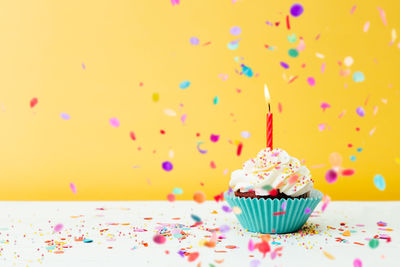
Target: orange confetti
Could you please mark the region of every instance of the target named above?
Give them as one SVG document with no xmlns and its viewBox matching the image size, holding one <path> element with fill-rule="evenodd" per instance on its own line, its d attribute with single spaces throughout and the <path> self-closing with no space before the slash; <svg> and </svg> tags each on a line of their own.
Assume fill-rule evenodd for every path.
<svg viewBox="0 0 400 267">
<path fill-rule="evenodd" d="M 198 203 L 202 203 L 205 202 L 206 199 L 206 195 L 201 191 L 197 191 L 193 196 L 194 201 Z"/>
<path fill-rule="evenodd" d="M 351 234 L 349 230 L 345 230 L 347 231 L 344 231 L 342 235 L 345 236 L 351 236 Z"/>
<path fill-rule="evenodd" d="M 328 259 L 335 260 L 335 257 L 329 253 L 325 251 L 323 251 L 324 254 Z"/>
</svg>

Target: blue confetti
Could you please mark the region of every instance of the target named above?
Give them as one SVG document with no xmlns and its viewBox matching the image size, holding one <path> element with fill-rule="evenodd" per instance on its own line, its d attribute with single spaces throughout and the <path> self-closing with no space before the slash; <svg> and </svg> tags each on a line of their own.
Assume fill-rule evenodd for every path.
<svg viewBox="0 0 400 267">
<path fill-rule="evenodd" d="M 251 68 L 246 66 L 243 64 L 241 65 L 243 74 L 247 76 L 247 77 L 251 77 L 253 76 L 253 72 Z"/>
<path fill-rule="evenodd" d="M 181 82 L 179 86 L 180 88 L 181 89 L 185 89 L 189 87 L 191 83 L 190 81 L 184 81 L 182 82 Z"/>
<path fill-rule="evenodd" d="M 86 243 L 91 243 L 94 241 L 90 239 L 84 239 L 83 242 Z"/>
<path fill-rule="evenodd" d="M 354 162 L 355 160 L 356 162 L 356 156 L 352 155 L 351 157 L 350 155 L 350 160 Z"/>
<path fill-rule="evenodd" d="M 250 138 L 251 135 L 250 132 L 246 131 L 242 131 L 241 134 L 242 137 L 246 139 L 249 138 Z"/>
<path fill-rule="evenodd" d="M 374 183 L 377 188 L 382 191 L 385 190 L 386 186 L 386 184 L 383 176 L 379 174 L 378 174 L 374 176 Z"/>
<path fill-rule="evenodd" d="M 357 148 L 357 152 L 362 152 L 363 149 L 361 148 Z"/>
<path fill-rule="evenodd" d="M 364 74 L 362 72 L 358 71 L 356 71 L 355 73 L 354 71 L 352 78 L 353 76 L 353 81 L 356 82 L 363 82 L 365 78 Z"/>
<path fill-rule="evenodd" d="M 67 120 L 71 119 L 70 118 L 70 115 L 66 113 L 61 113 L 60 115 L 62 119 Z"/>
<path fill-rule="evenodd" d="M 219 103 L 219 97 L 217 96 L 215 96 L 213 100 L 213 104 L 215 105 Z"/>
<path fill-rule="evenodd" d="M 180 188 L 174 188 L 172 193 L 176 195 L 178 195 L 183 194 L 183 190 Z"/>
<path fill-rule="evenodd" d="M 228 49 L 232 50 L 236 50 L 239 46 L 239 44 L 238 40 L 230 42 L 229 42 L 227 46 L 228 48 Z"/>
<path fill-rule="evenodd" d="M 192 214 L 191 217 L 194 221 L 199 222 L 201 222 L 201 218 L 199 216 Z"/>
</svg>

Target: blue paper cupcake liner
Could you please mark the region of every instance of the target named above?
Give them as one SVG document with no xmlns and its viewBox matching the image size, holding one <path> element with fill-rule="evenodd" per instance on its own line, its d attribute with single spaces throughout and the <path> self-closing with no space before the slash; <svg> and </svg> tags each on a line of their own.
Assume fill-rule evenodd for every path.
<svg viewBox="0 0 400 267">
<path fill-rule="evenodd" d="M 288 233 L 298 231 L 305 223 L 315 208 L 322 199 L 323 195 L 320 191 L 313 189 L 308 198 L 280 199 L 272 199 L 236 197 L 233 192 L 225 192 L 224 196 L 231 208 L 238 207 L 241 209 L 241 213 L 236 215 L 242 227 L 251 232 L 269 233 L 272 234 Z M 285 201 L 286 203 L 286 207 L 283 211 L 282 206 Z"/>
</svg>

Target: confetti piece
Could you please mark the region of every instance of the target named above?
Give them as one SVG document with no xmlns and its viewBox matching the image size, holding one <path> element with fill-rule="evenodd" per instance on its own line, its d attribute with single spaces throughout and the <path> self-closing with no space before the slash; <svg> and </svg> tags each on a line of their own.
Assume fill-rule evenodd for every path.
<svg viewBox="0 0 400 267">
<path fill-rule="evenodd" d="M 242 212 L 242 210 L 237 206 L 236 206 L 232 208 L 232 212 L 237 215 L 241 214 Z"/>
<path fill-rule="evenodd" d="M 178 195 L 179 195 L 183 194 L 183 190 L 180 188 L 174 188 L 173 190 L 173 194 Z"/>
<path fill-rule="evenodd" d="M 286 214 L 286 211 L 281 211 L 279 212 L 275 212 L 274 211 L 273 216 L 278 216 Z"/>
<path fill-rule="evenodd" d="M 379 7 L 376 8 L 379 10 L 379 11 L 381 19 L 384 25 L 387 26 L 386 14 L 385 13 L 383 9 Z"/>
<path fill-rule="evenodd" d="M 325 64 L 324 62 L 321 66 L 321 73 L 324 73 L 325 71 L 326 62 Z"/>
<path fill-rule="evenodd" d="M 362 261 L 358 258 L 356 258 L 353 262 L 353 267 L 362 267 Z"/>
<path fill-rule="evenodd" d="M 240 33 L 241 35 L 241 28 L 237 26 L 233 26 L 230 30 L 230 33 L 235 36 L 239 35 Z"/>
<path fill-rule="evenodd" d="M 325 58 L 325 56 L 324 55 L 320 53 L 316 53 L 316 57 L 320 58 L 321 59 Z"/>
<path fill-rule="evenodd" d="M 350 160 L 354 162 L 355 160 L 356 162 L 356 156 L 352 155 L 351 157 L 350 155 Z"/>
<path fill-rule="evenodd" d="M 342 235 L 345 236 L 351 236 L 351 234 L 349 230 L 347 230 L 343 232 Z"/>
<path fill-rule="evenodd" d="M 234 40 L 236 41 L 229 42 L 227 46 L 228 48 L 228 49 L 232 50 L 236 50 L 239 46 L 239 40 Z"/>
<path fill-rule="evenodd" d="M 335 260 L 335 257 L 329 253 L 325 251 L 323 251 L 323 253 L 328 259 Z"/>
<path fill-rule="evenodd" d="M 222 208 L 223 211 L 228 213 L 231 212 L 232 212 L 232 210 L 229 206 L 223 205 Z"/>
<path fill-rule="evenodd" d="M 300 40 L 298 46 L 296 47 L 297 51 L 302 52 L 300 51 L 304 51 L 306 47 L 305 44 L 305 43 L 302 37 L 300 37 Z"/>
<path fill-rule="evenodd" d="M 386 184 L 383 176 L 379 174 L 378 174 L 374 176 L 374 183 L 377 189 L 381 190 L 381 191 L 385 190 L 386 186 Z"/>
<path fill-rule="evenodd" d="M 311 213 L 311 209 L 308 207 L 307 207 L 304 212 L 306 214 L 307 214 Z"/>
<path fill-rule="evenodd" d="M 91 243 L 94 241 L 90 239 L 84 239 L 83 242 L 86 243 Z"/>
<path fill-rule="evenodd" d="M 189 81 L 184 81 L 182 82 L 181 82 L 179 86 L 181 90 L 182 89 L 186 89 L 190 86 L 191 82 Z"/>
<path fill-rule="evenodd" d="M 338 152 L 334 152 L 330 154 L 329 159 L 330 164 L 334 167 L 340 167 L 342 164 L 342 160 L 343 162 L 341 154 L 338 153 Z"/>
<path fill-rule="evenodd" d="M 216 165 L 214 161 L 211 161 L 210 163 L 210 167 L 214 169 L 216 168 Z"/>
<path fill-rule="evenodd" d="M 295 43 L 297 41 L 297 37 L 295 33 L 294 33 L 290 35 L 288 35 L 287 39 L 289 42 L 290 43 Z"/>
<path fill-rule="evenodd" d="M 354 169 L 343 169 L 345 170 L 341 170 L 341 175 L 344 176 L 350 176 L 354 175 L 355 171 Z"/>
<path fill-rule="evenodd" d="M 354 62 L 353 58 L 351 56 L 347 56 L 344 60 L 344 65 L 347 65 L 345 66 L 350 67 Z"/>
<path fill-rule="evenodd" d="M 378 221 L 380 222 L 377 222 L 377 225 L 383 227 L 381 226 L 386 227 L 387 225 L 387 223 L 382 221 Z"/>
<path fill-rule="evenodd" d="M 218 135 L 211 134 L 210 138 L 211 142 L 215 142 L 213 143 L 218 142 L 220 136 Z"/>
<path fill-rule="evenodd" d="M 379 245 L 379 240 L 374 238 L 375 239 L 371 239 L 369 242 L 369 247 L 373 248 L 373 249 L 378 247 Z"/>
<path fill-rule="evenodd" d="M 357 72 L 354 72 L 352 77 L 354 82 L 363 82 L 365 78 L 363 73 L 359 71 L 355 71 Z"/>
<path fill-rule="evenodd" d="M 320 106 L 321 106 L 322 110 L 325 111 L 326 109 L 331 107 L 329 103 L 323 102 L 322 102 Z"/>
<path fill-rule="evenodd" d="M 331 169 L 327 171 L 325 175 L 325 178 L 328 183 L 333 183 L 337 181 L 338 176 L 335 170 Z"/>
<path fill-rule="evenodd" d="M 85 70 L 86 68 L 85 63 L 82 62 L 81 65 L 82 69 Z"/>
<path fill-rule="evenodd" d="M 253 77 L 253 72 L 251 68 L 246 66 L 243 64 L 241 64 L 242 69 L 242 73 L 248 77 Z"/>
<path fill-rule="evenodd" d="M 236 155 L 239 156 L 240 156 L 242 151 L 243 145 L 244 144 L 240 143 L 239 144 L 237 148 Z"/>
<path fill-rule="evenodd" d="M 294 4 L 293 4 L 290 9 L 290 13 L 293 17 L 297 17 L 301 15 L 303 13 L 304 9 L 302 5 L 298 3 Z"/>
<path fill-rule="evenodd" d="M 188 257 L 188 261 L 191 262 L 195 261 L 199 256 L 199 252 L 192 252 L 194 253 L 190 253 Z"/>
<path fill-rule="evenodd" d="M 230 227 L 227 225 L 222 225 L 219 227 L 219 231 L 222 233 L 226 233 L 230 231 Z"/>
<path fill-rule="evenodd" d="M 201 222 L 202 221 L 200 217 L 196 215 L 192 214 L 191 213 L 191 217 L 194 221 L 199 222 Z"/>
<path fill-rule="evenodd" d="M 200 147 L 201 144 L 203 144 L 202 140 L 201 142 L 200 140 L 197 144 L 197 148 L 200 153 L 203 154 L 207 153 L 209 151 L 207 150 L 202 150 Z"/>
<path fill-rule="evenodd" d="M 250 267 L 258 267 L 261 263 L 261 261 L 257 259 L 255 259 L 250 262 Z"/>
<path fill-rule="evenodd" d="M 167 109 L 169 108 L 165 109 L 164 108 L 164 113 L 168 116 L 172 116 L 172 117 L 177 115 L 175 111 L 171 109 Z"/>
<path fill-rule="evenodd" d="M 194 193 L 193 197 L 194 201 L 200 204 L 206 201 L 206 196 L 202 191 L 198 191 Z"/>
<path fill-rule="evenodd" d="M 287 205 L 287 201 L 283 201 L 281 205 L 281 209 L 284 210 L 286 210 Z"/>
<path fill-rule="evenodd" d="M 180 1 L 181 0 L 171 0 L 171 4 L 174 6 L 175 5 L 179 5 Z"/>
<path fill-rule="evenodd" d="M 61 232 L 62 231 L 64 227 L 63 224 L 58 224 L 54 226 L 54 232 Z"/>
<path fill-rule="evenodd" d="M 38 99 L 36 98 L 32 98 L 30 102 L 30 107 L 33 108 L 37 105 L 38 101 Z"/>
<path fill-rule="evenodd" d="M 364 24 L 363 29 L 363 31 L 366 32 L 368 31 L 370 24 L 370 22 L 368 21 Z"/>
<path fill-rule="evenodd" d="M 298 56 L 299 53 L 298 53 L 297 49 L 292 49 L 294 48 L 290 49 L 289 48 L 288 53 L 290 57 L 294 57 L 294 58 Z"/>
<path fill-rule="evenodd" d="M 152 98 L 153 102 L 158 102 L 159 100 L 159 93 L 153 93 Z"/>
<path fill-rule="evenodd" d="M 278 112 L 281 113 L 282 113 L 283 108 L 282 107 L 282 103 L 278 102 Z"/>
<path fill-rule="evenodd" d="M 365 115 L 365 111 L 363 107 L 359 107 L 356 109 L 356 113 L 361 117 L 364 117 Z"/>
<path fill-rule="evenodd" d="M 130 137 L 134 142 L 136 139 L 136 137 L 134 132 L 132 130 L 130 133 Z"/>
<path fill-rule="evenodd" d="M 66 113 L 61 113 L 60 115 L 62 119 L 67 120 L 71 119 L 70 118 L 70 115 Z"/>
<path fill-rule="evenodd" d="M 319 124 L 318 127 L 319 131 L 322 131 L 326 129 L 326 124 Z"/>
<path fill-rule="evenodd" d="M 376 127 L 372 129 L 371 130 L 369 133 L 370 137 L 373 133 L 374 135 L 374 133 L 376 129 Z"/>
<path fill-rule="evenodd" d="M 109 122 L 111 126 L 116 128 L 120 126 L 120 123 L 118 119 L 114 117 L 115 118 L 111 118 L 109 121 Z"/>
<path fill-rule="evenodd" d="M 291 26 L 290 28 L 290 20 L 288 14 L 286 17 L 286 25 L 288 30 L 290 30 Z"/>
<path fill-rule="evenodd" d="M 249 239 L 248 245 L 248 249 L 250 252 L 254 251 L 255 247 L 255 245 L 252 239 Z"/>
<path fill-rule="evenodd" d="M 242 137 L 246 139 L 250 138 L 251 134 L 247 131 L 242 131 L 241 134 Z"/>
<path fill-rule="evenodd" d="M 288 64 L 284 62 L 280 62 L 280 64 L 283 68 L 288 69 L 289 67 L 289 65 Z"/>
<path fill-rule="evenodd" d="M 167 200 L 170 202 L 174 202 L 176 198 L 175 195 L 170 193 L 170 194 L 167 195 Z"/>
<path fill-rule="evenodd" d="M 168 172 L 172 170 L 173 168 L 173 164 L 171 162 L 167 161 L 166 161 L 162 163 L 162 168 L 166 171 Z"/>
<path fill-rule="evenodd" d="M 353 14 L 356 9 L 356 5 L 355 5 L 351 8 L 350 13 L 351 14 Z"/>
<path fill-rule="evenodd" d="M 192 37 L 190 39 L 190 43 L 193 45 L 197 45 L 195 46 L 199 45 L 200 42 L 198 38 L 196 37 Z"/>
<path fill-rule="evenodd" d="M 70 188 L 72 192 L 72 193 L 76 194 L 77 193 L 77 189 L 74 183 L 71 182 L 70 184 Z"/>
<path fill-rule="evenodd" d="M 162 235 L 158 234 L 153 237 L 153 241 L 157 244 L 164 244 L 166 241 L 166 237 Z"/>
</svg>

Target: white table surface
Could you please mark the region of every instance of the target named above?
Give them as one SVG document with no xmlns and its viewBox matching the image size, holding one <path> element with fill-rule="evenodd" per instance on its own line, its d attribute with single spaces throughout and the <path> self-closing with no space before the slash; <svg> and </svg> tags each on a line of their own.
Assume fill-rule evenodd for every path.
<svg viewBox="0 0 400 267">
<path fill-rule="evenodd" d="M 258 243 L 260 239 L 257 234 L 243 231 L 232 213 L 225 213 L 221 208 L 225 203 L 207 202 L 200 204 L 190 201 L 182 201 L 172 202 L 156 201 L 138 202 L 0 202 L 0 266 L 112 266 L 116 267 L 133 266 L 200 266 L 208 266 L 254 266 L 250 262 L 260 260 L 260 266 L 353 266 L 354 258 L 360 258 L 364 266 L 400 266 L 400 202 L 331 202 L 325 212 L 321 214 L 319 206 L 306 224 L 319 233 L 272 235 L 272 249 L 283 246 L 281 255 L 272 260 L 269 253 L 263 260 L 261 252 L 248 250 L 249 238 Z M 165 244 L 155 244 L 152 239 L 161 223 L 182 224 L 189 227 L 185 232 L 188 236 L 180 241 L 177 237 L 169 236 Z M 222 237 L 215 248 L 200 246 L 199 241 L 212 234 L 208 228 L 216 228 L 222 225 L 229 225 L 232 229 L 225 234 L 217 234 Z M 380 238 L 378 247 L 373 249 L 368 246 L 368 239 L 377 235 L 388 235 L 391 239 L 390 243 Z M 182 257 L 177 252 L 182 249 L 191 252 L 199 252 L 199 258 L 193 262 L 188 262 L 188 256 Z M 190 214 L 198 215 L 203 220 L 203 225 L 198 227 L 190 227 L 194 222 Z M 59 233 L 53 233 L 52 227 L 61 222 L 65 228 Z M 59 242 L 60 249 L 49 250 L 48 241 Z M 82 235 L 94 242 L 84 243 L 74 239 Z M 343 236 L 339 229 L 352 230 L 351 236 Z M 386 228 L 377 225 L 378 221 L 387 222 Z M 324 251 L 336 258 L 331 260 L 325 255 Z M 237 246 L 237 248 L 225 248 L 229 245 Z M 168 231 L 174 227 L 169 224 Z M 338 241 L 337 237 L 346 240 Z M 140 232 L 144 228 L 149 231 Z M 218 214 L 213 214 L 214 209 Z"/>
</svg>

